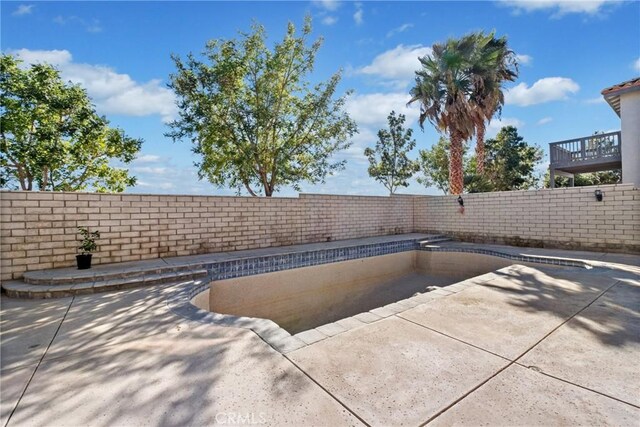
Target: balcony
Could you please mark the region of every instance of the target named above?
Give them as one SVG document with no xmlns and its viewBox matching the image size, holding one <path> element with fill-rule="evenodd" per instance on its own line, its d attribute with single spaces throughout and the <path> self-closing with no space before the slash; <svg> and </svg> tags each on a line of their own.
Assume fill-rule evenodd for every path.
<svg viewBox="0 0 640 427">
<path fill-rule="evenodd" d="M 551 177 L 558 176 L 567 176 L 573 179 L 573 175 L 579 173 L 585 173 L 618 169 L 622 167 L 621 158 L 621 131 L 598 134 L 580 138 L 550 143 L 550 171 Z"/>
</svg>

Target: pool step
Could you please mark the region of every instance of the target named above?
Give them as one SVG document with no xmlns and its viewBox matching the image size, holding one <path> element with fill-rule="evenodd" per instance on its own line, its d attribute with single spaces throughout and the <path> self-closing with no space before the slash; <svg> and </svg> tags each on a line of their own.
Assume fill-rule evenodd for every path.
<svg viewBox="0 0 640 427">
<path fill-rule="evenodd" d="M 433 235 L 435 236 L 430 236 L 428 239 L 420 241 L 420 246 L 424 246 L 429 245 L 436 243 L 448 241 L 449 241 L 453 240 L 451 238 L 445 235 Z"/>
<path fill-rule="evenodd" d="M 106 280 L 102 280 L 79 282 L 68 282 L 64 284 L 57 283 L 53 284 L 32 284 L 19 281 L 10 281 L 2 283 L 2 287 L 9 297 L 34 299 L 57 298 L 78 295 L 90 294 L 107 291 L 120 290 L 167 283 L 193 280 L 207 276 L 207 269 L 194 269 L 192 270 L 169 271 L 153 274 L 138 274 L 125 277 L 110 278 Z"/>
</svg>

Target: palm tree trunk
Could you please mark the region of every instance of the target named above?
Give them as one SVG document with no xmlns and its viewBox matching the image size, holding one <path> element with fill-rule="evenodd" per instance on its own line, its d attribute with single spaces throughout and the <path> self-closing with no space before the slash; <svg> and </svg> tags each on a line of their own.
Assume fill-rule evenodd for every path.
<svg viewBox="0 0 640 427">
<path fill-rule="evenodd" d="M 476 167 L 477 173 L 481 175 L 484 174 L 485 158 L 485 148 L 484 144 L 485 128 L 484 123 L 479 123 L 476 127 L 477 136 L 476 151 Z"/>
<path fill-rule="evenodd" d="M 463 191 L 463 142 L 460 133 L 455 129 L 451 134 L 450 158 L 449 171 L 450 194 L 454 195 L 460 195 Z"/>
</svg>

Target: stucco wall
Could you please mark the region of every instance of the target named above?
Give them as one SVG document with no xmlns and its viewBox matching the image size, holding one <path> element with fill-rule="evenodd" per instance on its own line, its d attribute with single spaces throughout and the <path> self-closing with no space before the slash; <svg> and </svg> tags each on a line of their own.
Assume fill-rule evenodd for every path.
<svg viewBox="0 0 640 427">
<path fill-rule="evenodd" d="M 621 136 L 622 142 L 621 146 L 622 160 L 622 182 L 640 186 L 640 90 L 620 95 Z"/>
<path fill-rule="evenodd" d="M 458 204 L 455 197 L 449 196 L 426 197 L 416 199 L 415 216 L 421 219 L 416 224 L 416 231 L 436 231 L 446 233 L 467 241 L 503 243 L 521 246 L 548 247 L 613 251 L 640 252 L 640 191 L 632 185 L 617 185 L 594 187 L 582 187 L 473 194 L 464 195 L 465 214 L 458 213 Z M 595 188 L 599 188 L 604 192 L 603 202 L 597 202 L 594 195 Z"/>
<path fill-rule="evenodd" d="M 458 214 L 458 205 L 453 196 L 402 196 L 386 197 L 302 195 L 297 198 L 272 198 L 33 192 L 0 192 L 0 280 L 19 278 L 24 271 L 74 266 L 78 241 L 77 226 L 87 226 L 102 232 L 95 263 L 107 263 L 315 242 L 400 233 L 429 231 L 447 233 L 465 240 L 506 243 L 515 245 L 640 252 L 640 190 L 624 185 L 600 187 L 605 193 L 603 202 L 595 202 L 593 187 L 464 195 L 466 211 L 464 215 Z"/>
</svg>

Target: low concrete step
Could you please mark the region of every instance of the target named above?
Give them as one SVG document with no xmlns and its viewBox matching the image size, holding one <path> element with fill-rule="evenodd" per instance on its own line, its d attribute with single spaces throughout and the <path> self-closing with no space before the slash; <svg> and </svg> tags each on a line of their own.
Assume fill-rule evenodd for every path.
<svg viewBox="0 0 640 427">
<path fill-rule="evenodd" d="M 120 280 L 136 278 L 142 278 L 153 275 L 159 275 L 189 272 L 195 269 L 204 269 L 203 265 L 171 265 L 159 260 L 147 266 L 142 267 L 138 264 L 132 263 L 130 267 L 125 263 L 118 265 L 99 265 L 87 270 L 79 270 L 75 268 L 65 268 L 52 270 L 48 270 L 25 272 L 23 276 L 24 283 L 33 285 L 52 286 L 91 283 L 101 281 Z"/>
<path fill-rule="evenodd" d="M 152 285 L 189 280 L 193 280 L 207 276 L 207 269 L 196 269 L 187 271 L 173 271 L 156 274 L 138 275 L 131 277 L 125 277 L 103 280 L 74 283 L 46 285 L 38 285 L 30 284 L 18 281 L 13 281 L 3 282 L 2 287 L 9 297 L 34 299 L 57 298 L 78 295 L 90 294 L 107 291 L 120 290 Z"/>
</svg>

